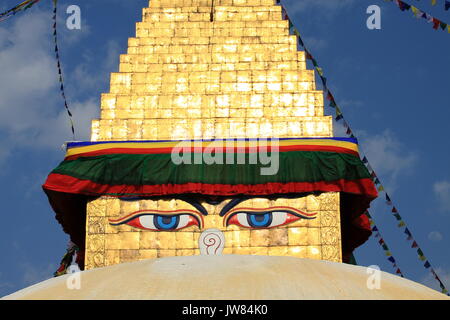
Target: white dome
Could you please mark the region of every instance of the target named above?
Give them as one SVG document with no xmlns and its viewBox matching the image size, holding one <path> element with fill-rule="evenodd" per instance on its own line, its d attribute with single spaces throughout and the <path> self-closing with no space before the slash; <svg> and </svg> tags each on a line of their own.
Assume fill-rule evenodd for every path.
<svg viewBox="0 0 450 320">
<path fill-rule="evenodd" d="M 315 299 L 449 299 L 445 295 L 417 283 L 381 271 L 381 288 L 372 290 L 367 288 L 368 270 L 363 267 L 331 262 L 287 257 L 229 255 L 221 256 L 191 256 L 162 258 L 122 264 L 81 272 L 81 290 L 68 290 L 66 283 L 69 275 L 48 280 L 5 297 L 4 299 L 135 299 L 179 300 L 190 299 L 238 300 Z"/>
</svg>

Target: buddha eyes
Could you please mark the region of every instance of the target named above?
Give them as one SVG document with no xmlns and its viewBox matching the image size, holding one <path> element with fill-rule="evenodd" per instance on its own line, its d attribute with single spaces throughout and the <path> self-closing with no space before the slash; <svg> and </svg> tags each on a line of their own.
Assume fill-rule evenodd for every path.
<svg viewBox="0 0 450 320">
<path fill-rule="evenodd" d="M 150 231 L 167 231 L 165 232 L 177 231 L 194 225 L 203 230 L 204 223 L 202 214 L 193 210 L 178 210 L 172 211 L 144 210 L 130 214 L 117 220 L 110 219 L 110 224 L 116 226 L 125 224 L 138 229 Z M 252 229 L 264 229 L 273 228 L 289 224 L 302 219 L 315 219 L 317 213 L 308 214 L 297 209 L 289 207 L 273 207 L 264 209 L 246 208 L 236 208 L 231 210 L 223 217 L 225 226 L 234 225 L 245 228 Z"/>
<path fill-rule="evenodd" d="M 263 211 L 256 211 L 250 208 L 247 212 L 244 208 L 231 213 L 226 221 L 226 226 L 235 225 L 246 228 L 257 229 L 273 228 L 289 224 L 301 219 L 314 219 L 316 214 L 306 214 L 294 209 L 292 210 L 284 209 L 282 210 L 274 208 L 272 209 L 266 209 Z"/>
<path fill-rule="evenodd" d="M 237 225 L 246 228 L 271 228 L 283 225 L 299 220 L 301 218 L 286 212 L 275 212 L 255 213 L 239 212 L 234 214 L 229 218 L 227 222 L 227 226 L 232 225 Z"/>
<path fill-rule="evenodd" d="M 200 225 L 197 221 L 193 216 L 185 214 L 177 215 L 172 215 L 168 216 L 164 215 L 148 214 L 150 215 L 142 215 L 131 220 L 127 224 L 134 227 L 145 230 L 162 231 L 174 231 L 183 229 L 193 225 Z"/>
<path fill-rule="evenodd" d="M 149 213 L 140 213 L 124 219 L 114 221 L 110 221 L 110 225 L 119 225 L 126 224 L 133 227 L 144 230 L 157 231 L 177 231 L 194 225 L 198 226 L 202 225 L 196 216 L 189 214 L 179 214 L 165 215 Z"/>
</svg>

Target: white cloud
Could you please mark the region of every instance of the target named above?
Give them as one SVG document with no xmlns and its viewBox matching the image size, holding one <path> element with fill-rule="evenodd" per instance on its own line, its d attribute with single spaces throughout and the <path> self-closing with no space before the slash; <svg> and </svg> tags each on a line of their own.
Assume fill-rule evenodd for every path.
<svg viewBox="0 0 450 320">
<path fill-rule="evenodd" d="M 322 51 L 328 47 L 328 43 L 323 39 L 322 38 L 312 37 L 307 36 L 302 38 L 305 38 L 303 39 L 307 48 L 311 53 L 316 52 Z"/>
<path fill-rule="evenodd" d="M 428 234 L 428 239 L 431 241 L 438 242 L 442 240 L 443 238 L 442 234 L 440 232 L 436 231 L 433 231 Z"/>
<path fill-rule="evenodd" d="M 60 111 L 56 117 L 47 118 L 40 128 L 39 132 L 34 137 L 34 141 L 38 146 L 59 149 L 65 141 L 72 140 L 72 134 L 70 125 L 70 121 L 65 111 Z M 98 117 L 98 104 L 95 98 L 82 102 L 76 102 L 72 103 L 70 108 L 73 115 L 73 119 L 75 126 L 76 140 L 81 141 L 90 140 L 91 119 Z M 26 132 L 21 138 L 25 140 Z"/>
<path fill-rule="evenodd" d="M 449 213 L 450 211 L 450 182 L 446 181 L 438 181 L 440 182 L 436 182 L 433 186 L 433 190 L 439 202 L 440 208 L 443 211 Z"/>
<path fill-rule="evenodd" d="M 351 108 L 360 108 L 364 107 L 364 102 L 360 100 L 348 99 L 343 99 L 340 103 L 341 106 L 346 109 Z"/>
<path fill-rule="evenodd" d="M 425 285 L 431 288 L 440 292 L 441 292 L 441 289 L 438 282 L 431 273 L 430 271 L 426 276 L 424 276 L 420 282 Z M 436 267 L 438 268 L 434 268 L 435 272 L 446 287 L 449 288 L 450 282 L 450 270 L 442 268 L 443 267 Z"/>
<path fill-rule="evenodd" d="M 0 131 L 2 135 L 1 141 L 3 147 L 0 153 L 0 161 L 4 161 L 14 149 L 26 147 L 39 148 L 58 148 L 65 140 L 72 140 L 69 119 L 59 92 L 59 85 L 57 81 L 57 70 L 53 50 L 53 43 L 48 13 L 35 9 L 32 13 L 15 17 L 10 23 L 0 27 Z M 89 139 L 91 119 L 98 117 L 99 107 L 98 103 L 102 84 L 108 83 L 109 78 L 108 74 L 118 63 L 118 45 L 114 42 L 110 42 L 105 46 L 106 54 L 102 64 L 91 69 L 86 67 L 82 74 L 77 73 L 86 62 L 82 59 L 82 63 L 74 68 L 75 72 L 65 74 L 66 85 L 68 89 L 69 105 L 74 116 L 75 129 L 77 133 L 76 140 L 84 140 Z M 64 37 L 64 43 L 68 45 L 88 34 L 88 30 L 83 33 L 71 38 L 64 36 L 66 32 L 62 31 L 60 37 Z M 77 99 L 84 91 L 83 99 Z M 114 54 L 116 59 L 115 64 L 113 58 Z"/>
<path fill-rule="evenodd" d="M 48 47 L 42 44 L 48 42 L 48 17 L 44 18 L 42 12 L 32 16 L 19 17 L 9 30 L 0 29 L 2 34 L 7 35 L 0 48 L 0 66 L 2 71 L 0 75 L 0 95 L 2 99 L 0 103 L 0 127 L 15 132 L 29 128 L 33 120 L 39 112 L 40 104 L 46 97 L 49 90 L 56 87 L 56 81 L 54 61 L 48 53 Z M 33 30 L 33 32 L 24 32 L 24 30 Z"/>
<path fill-rule="evenodd" d="M 346 133 L 347 129 L 343 126 L 342 121 L 339 121 L 339 122 L 334 119 L 334 115 L 333 113 L 329 113 L 333 116 L 333 129 L 334 133 L 333 133 L 335 137 L 347 137 Z"/>
<path fill-rule="evenodd" d="M 94 90 L 100 90 L 103 84 L 108 82 L 111 72 L 117 72 L 119 63 L 120 48 L 117 42 L 112 40 L 106 43 L 106 52 L 102 60 L 102 64 L 97 66 L 94 74 L 90 64 L 94 58 L 91 52 L 87 51 L 83 53 L 84 62 L 76 66 L 69 80 L 70 88 L 78 92 L 91 92 Z"/>
<path fill-rule="evenodd" d="M 58 22 L 58 42 L 61 47 L 66 47 L 72 45 L 74 45 L 84 38 L 91 34 L 91 28 L 88 24 L 82 13 L 82 18 L 81 29 L 75 29 L 69 30 L 66 26 L 66 18 L 69 16 L 65 14 L 59 14 L 57 22 Z M 66 6 L 62 11 L 65 13 Z"/>
<path fill-rule="evenodd" d="M 382 133 L 368 136 L 366 132 L 357 133 L 356 135 L 361 139 L 360 143 L 362 151 L 364 151 L 372 167 L 380 178 L 384 178 L 388 179 L 383 181 L 386 187 L 387 184 L 391 192 L 395 187 L 397 179 L 399 175 L 409 173 L 416 163 L 418 157 L 416 153 L 412 151 L 407 151 L 403 143 L 396 138 L 392 131 L 385 129 Z"/>
</svg>

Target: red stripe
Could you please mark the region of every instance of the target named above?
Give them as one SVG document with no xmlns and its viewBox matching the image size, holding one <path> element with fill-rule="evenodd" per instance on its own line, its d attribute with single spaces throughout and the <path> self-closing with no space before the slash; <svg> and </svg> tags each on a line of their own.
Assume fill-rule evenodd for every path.
<svg viewBox="0 0 450 320">
<path fill-rule="evenodd" d="M 167 154 L 171 153 L 174 148 L 171 147 L 167 148 L 113 148 L 83 153 L 66 157 L 65 159 L 66 161 L 73 160 L 77 159 L 81 157 L 89 157 L 113 154 Z M 303 145 L 297 146 L 279 146 L 279 152 L 300 151 L 315 151 L 332 152 L 352 154 L 356 156 L 359 156 L 358 152 L 348 149 L 341 147 L 329 146 Z M 226 153 L 236 153 L 238 148 L 224 148 Z M 246 154 L 250 152 L 251 147 L 246 147 L 238 150 L 240 151 L 244 149 Z M 265 151 L 271 151 L 273 147 L 269 146 Z M 207 147 L 203 147 L 201 149 L 203 153 Z M 217 153 L 223 153 L 218 148 Z M 190 148 L 183 149 L 190 152 Z M 251 151 L 255 153 L 255 149 L 252 149 Z M 197 148 L 194 151 L 198 152 Z M 259 146 L 259 151 L 261 148 Z"/>
<path fill-rule="evenodd" d="M 310 183 L 311 182 L 270 183 L 251 185 L 233 185 L 197 183 L 156 185 L 115 185 L 113 186 L 95 183 L 88 180 L 82 180 L 69 176 L 58 174 L 50 174 L 46 182 L 43 186 L 44 189 L 60 192 L 74 194 L 80 194 L 93 196 L 110 195 L 115 195 L 119 194 L 123 196 L 137 195 L 144 196 L 157 196 L 193 193 L 209 195 L 218 195 L 229 196 L 242 194 L 247 195 L 265 195 L 310 192 L 342 192 L 366 195 L 371 198 L 375 198 L 379 195 L 371 179 L 362 179 L 351 181 L 343 179 L 330 182 L 323 181 Z"/>
<path fill-rule="evenodd" d="M 112 148 L 108 149 L 89 152 L 74 155 L 66 157 L 65 160 L 74 160 L 81 157 L 89 157 L 105 155 L 114 154 L 166 154 L 171 153 L 173 148 L 172 147 L 168 148 L 135 148 L 137 149 L 131 148 Z"/>
</svg>

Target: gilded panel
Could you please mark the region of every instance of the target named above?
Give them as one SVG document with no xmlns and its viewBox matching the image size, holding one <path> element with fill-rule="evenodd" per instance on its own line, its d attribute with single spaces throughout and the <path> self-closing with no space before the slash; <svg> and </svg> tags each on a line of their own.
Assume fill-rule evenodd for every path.
<svg viewBox="0 0 450 320">
<path fill-rule="evenodd" d="M 324 193 L 319 195 L 309 195 L 305 197 L 271 199 L 259 197 L 248 199 L 230 198 L 218 200 L 213 200 L 201 197 L 162 199 L 150 199 L 130 201 L 111 198 L 102 198 L 91 201 L 88 205 L 86 261 L 89 268 L 151 258 L 200 254 L 200 237 L 205 230 L 218 229 L 225 239 L 223 254 L 279 255 L 336 261 L 341 261 L 341 241 L 339 215 L 339 193 Z M 99 211 L 107 212 L 107 217 L 96 217 Z M 320 210 L 331 207 L 336 210 Z M 321 205 L 324 200 L 328 205 Z"/>
</svg>

